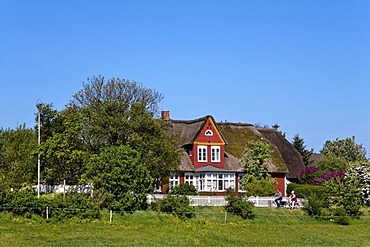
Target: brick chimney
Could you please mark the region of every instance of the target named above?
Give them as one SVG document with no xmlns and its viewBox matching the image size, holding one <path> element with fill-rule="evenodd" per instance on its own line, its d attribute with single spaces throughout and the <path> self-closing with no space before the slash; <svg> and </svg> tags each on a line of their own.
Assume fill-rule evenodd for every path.
<svg viewBox="0 0 370 247">
<path fill-rule="evenodd" d="M 167 121 L 171 120 L 170 119 L 170 111 L 168 110 L 162 110 L 161 113 L 161 118 Z"/>
</svg>

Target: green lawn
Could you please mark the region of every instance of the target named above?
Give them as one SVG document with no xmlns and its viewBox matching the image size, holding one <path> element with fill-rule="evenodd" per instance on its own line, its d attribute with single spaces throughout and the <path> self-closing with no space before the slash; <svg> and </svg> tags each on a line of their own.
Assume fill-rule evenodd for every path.
<svg viewBox="0 0 370 247">
<path fill-rule="evenodd" d="M 370 246 L 370 220 L 368 212 L 361 220 L 352 220 L 348 226 L 342 226 L 326 221 L 318 221 L 304 215 L 301 210 L 277 209 L 260 208 L 256 209 L 257 218 L 253 220 L 244 220 L 232 215 L 227 215 L 227 223 L 225 223 L 225 216 L 223 208 L 205 208 L 197 210 L 197 218 L 183 221 L 170 215 L 148 212 L 137 212 L 133 214 L 113 214 L 113 223 L 109 223 L 109 215 L 105 212 L 101 220 L 92 222 L 77 222 L 72 220 L 55 223 L 47 223 L 43 220 L 32 220 L 10 217 L 9 214 L 1 217 L 0 224 L 0 246 Z"/>
</svg>

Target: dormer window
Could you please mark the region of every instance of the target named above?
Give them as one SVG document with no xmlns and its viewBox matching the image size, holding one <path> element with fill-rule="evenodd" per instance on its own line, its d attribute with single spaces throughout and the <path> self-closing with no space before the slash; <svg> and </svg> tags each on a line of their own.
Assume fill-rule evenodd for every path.
<svg viewBox="0 0 370 247">
<path fill-rule="evenodd" d="M 205 131 L 205 135 L 208 136 L 213 136 L 213 134 L 212 130 L 209 130 L 209 129 Z"/>
</svg>

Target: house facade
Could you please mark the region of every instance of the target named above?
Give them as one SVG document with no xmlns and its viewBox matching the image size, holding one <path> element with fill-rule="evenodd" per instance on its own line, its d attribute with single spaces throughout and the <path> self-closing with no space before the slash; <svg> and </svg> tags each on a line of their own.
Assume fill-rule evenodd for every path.
<svg viewBox="0 0 370 247">
<path fill-rule="evenodd" d="M 213 117 L 209 115 L 193 120 L 171 120 L 169 111 L 162 111 L 162 118 L 167 121 L 170 133 L 175 136 L 182 151 L 180 164 L 178 173 L 172 175 L 169 180 L 169 184 L 170 188 L 183 183 L 188 183 L 194 185 L 200 194 L 222 195 L 229 188 L 233 188 L 238 194 L 243 192 L 240 182 L 244 175 L 244 168 L 240 161 L 243 155 L 245 147 L 248 141 L 257 140 L 262 140 L 266 142 L 270 145 L 272 152 L 272 159 L 265 164 L 269 170 L 272 177 L 276 178 L 278 184 L 277 186 L 285 195 L 287 179 L 296 177 L 301 168 L 304 166 L 300 155 L 290 142 L 287 141 L 280 132 L 274 129 L 270 129 L 256 128 L 250 124 L 222 122 L 217 123 Z"/>
</svg>

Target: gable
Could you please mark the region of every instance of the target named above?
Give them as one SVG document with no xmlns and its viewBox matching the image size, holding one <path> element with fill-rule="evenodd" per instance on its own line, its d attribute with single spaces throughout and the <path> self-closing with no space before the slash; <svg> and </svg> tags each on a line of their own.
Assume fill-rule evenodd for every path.
<svg viewBox="0 0 370 247">
<path fill-rule="evenodd" d="M 224 138 L 221 135 L 212 118 L 212 117 L 209 116 L 202 127 L 198 132 L 196 137 L 195 138 L 194 144 L 201 145 L 208 145 L 212 144 L 215 145 L 224 146 L 225 144 Z"/>
</svg>

